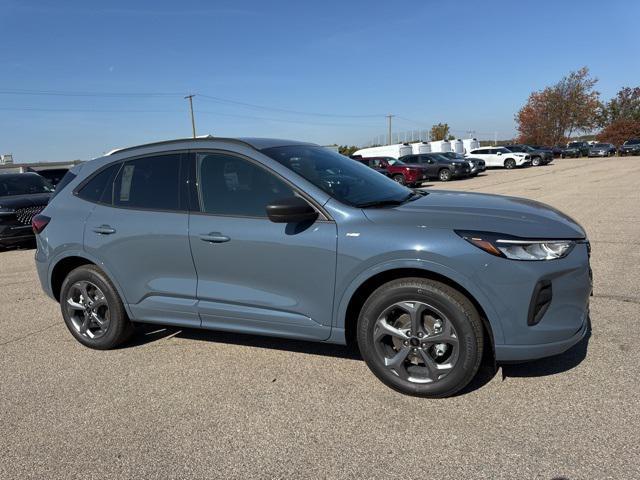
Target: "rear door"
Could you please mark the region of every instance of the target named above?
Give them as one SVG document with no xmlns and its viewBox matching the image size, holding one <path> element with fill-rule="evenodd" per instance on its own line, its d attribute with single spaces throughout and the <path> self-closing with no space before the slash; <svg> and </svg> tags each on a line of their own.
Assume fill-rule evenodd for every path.
<svg viewBox="0 0 640 480">
<path fill-rule="evenodd" d="M 283 179 L 254 160 L 226 151 L 197 152 L 196 167 L 198 191 L 197 210 L 192 212 L 190 222 L 190 244 L 198 275 L 198 308 L 203 326 L 207 328 L 309 339 L 324 340 L 330 336 L 335 277 L 337 234 L 336 223 L 321 215 L 312 225 L 272 223 L 266 215 L 266 204 L 295 195 L 305 197 Z"/>
<path fill-rule="evenodd" d="M 96 204 L 86 223 L 84 237 L 85 249 L 103 264 L 107 271 L 122 288 L 124 299 L 136 320 L 192 326 L 201 325 L 196 310 L 196 274 L 191 254 L 188 235 L 187 172 L 186 153 L 166 153 L 128 159 L 101 170 L 80 187 L 77 196 Z"/>
</svg>

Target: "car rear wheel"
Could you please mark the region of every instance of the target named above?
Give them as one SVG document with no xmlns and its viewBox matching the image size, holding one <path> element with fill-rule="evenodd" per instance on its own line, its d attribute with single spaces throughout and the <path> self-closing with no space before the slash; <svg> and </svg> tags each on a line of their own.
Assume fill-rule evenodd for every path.
<svg viewBox="0 0 640 480">
<path fill-rule="evenodd" d="M 375 290 L 363 305 L 358 321 L 358 343 L 362 356 L 373 373 L 386 385 L 405 394 L 434 398 L 450 396 L 466 386 L 476 374 L 481 361 L 483 348 L 483 328 L 479 314 L 469 299 L 453 288 L 436 281 L 420 278 L 407 278 L 389 282 Z"/>
<path fill-rule="evenodd" d="M 532 160 L 532 166 L 539 166 L 541 165 L 541 161 L 540 157 L 534 157 Z"/>
<path fill-rule="evenodd" d="M 405 185 L 405 180 L 403 175 L 399 174 L 395 174 L 392 178 L 393 180 L 402 185 Z"/>
<path fill-rule="evenodd" d="M 102 350 L 116 348 L 129 340 L 134 330 L 133 326 L 128 318 L 121 300 L 112 283 L 100 269 L 93 265 L 85 265 L 75 269 L 67 276 L 62 285 L 60 296 L 60 303 L 63 317 L 66 325 L 70 332 L 79 342 L 88 347 Z"/>
<path fill-rule="evenodd" d="M 504 163 L 504 167 L 508 169 L 512 169 L 516 167 L 516 163 L 514 159 L 506 159 Z"/>
<path fill-rule="evenodd" d="M 451 171 L 448 169 L 443 169 L 439 171 L 439 180 L 445 182 L 451 180 L 452 176 Z"/>
</svg>

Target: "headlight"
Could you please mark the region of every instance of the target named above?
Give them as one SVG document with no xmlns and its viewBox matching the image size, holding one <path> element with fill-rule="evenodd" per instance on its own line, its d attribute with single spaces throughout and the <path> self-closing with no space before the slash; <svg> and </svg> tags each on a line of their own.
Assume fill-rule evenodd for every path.
<svg viewBox="0 0 640 480">
<path fill-rule="evenodd" d="M 531 240 L 515 238 L 507 235 L 502 235 L 493 233 L 479 232 L 456 231 L 456 233 L 470 243 L 490 254 L 500 257 L 515 260 L 536 261 L 560 259 L 568 255 L 575 245 L 576 241 L 570 240 Z"/>
</svg>

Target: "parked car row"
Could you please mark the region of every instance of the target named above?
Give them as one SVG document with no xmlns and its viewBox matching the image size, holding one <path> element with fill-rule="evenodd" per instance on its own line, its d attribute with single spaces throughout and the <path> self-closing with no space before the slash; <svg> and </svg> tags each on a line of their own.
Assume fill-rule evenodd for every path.
<svg viewBox="0 0 640 480">
<path fill-rule="evenodd" d="M 531 145 L 530 147 L 539 150 L 551 151 L 554 157 L 567 158 L 577 158 L 585 156 L 590 157 L 604 157 L 613 156 L 617 154 L 621 156 L 628 155 L 640 155 L 640 139 L 629 139 L 617 148 L 613 143 L 604 143 L 580 141 L 573 141 L 565 145 L 547 146 L 539 146 Z"/>
</svg>

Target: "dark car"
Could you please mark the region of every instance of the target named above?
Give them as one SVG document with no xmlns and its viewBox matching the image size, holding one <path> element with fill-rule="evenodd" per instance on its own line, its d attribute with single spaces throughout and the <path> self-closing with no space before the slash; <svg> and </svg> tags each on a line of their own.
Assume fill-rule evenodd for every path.
<svg viewBox="0 0 640 480">
<path fill-rule="evenodd" d="M 416 154 L 404 156 L 400 160 L 407 163 L 423 165 L 427 170 L 427 176 L 430 178 L 437 178 L 441 181 L 448 181 L 454 178 L 462 178 L 471 176 L 471 169 L 470 165 L 466 159 L 462 160 L 452 160 L 438 153 L 426 153 L 424 154 Z"/>
<path fill-rule="evenodd" d="M 576 141 L 574 142 L 569 142 L 566 150 L 577 150 L 578 152 L 577 157 L 586 156 L 588 155 L 591 147 L 588 142 L 582 141 Z M 569 154 L 564 156 L 570 156 Z"/>
<path fill-rule="evenodd" d="M 466 157 L 462 154 L 454 152 L 439 152 L 439 154 L 451 160 L 464 161 L 468 162 L 470 166 L 471 170 L 471 176 L 475 176 L 479 173 L 486 171 L 486 165 L 484 160 L 479 158 L 471 157 Z"/>
<path fill-rule="evenodd" d="M 41 212 L 46 206 L 54 189 L 52 185 L 39 175 L 35 173 L 20 173 L 16 174 L 0 174 L 0 248 L 18 244 L 33 239 L 34 235 L 31 224 L 33 217 Z"/>
<path fill-rule="evenodd" d="M 592 146 L 588 154 L 589 157 L 603 157 L 615 155 L 617 150 L 613 144 L 609 143 L 597 143 Z"/>
<path fill-rule="evenodd" d="M 47 180 L 52 186 L 56 187 L 61 180 L 68 171 L 68 168 L 51 168 L 53 169 L 34 170 L 30 170 L 38 174 Z"/>
<path fill-rule="evenodd" d="M 640 155 L 640 139 L 631 139 L 626 141 L 619 147 L 618 152 L 620 156 L 627 155 Z"/>
<path fill-rule="evenodd" d="M 563 158 L 579 158 L 581 155 L 581 150 L 578 148 L 566 146 L 565 147 L 561 147 L 560 153 L 560 157 Z"/>
<path fill-rule="evenodd" d="M 391 178 L 402 185 L 415 186 L 419 186 L 428 179 L 427 170 L 423 165 L 406 163 L 392 157 L 351 157 L 356 160 L 385 175 Z"/>
<path fill-rule="evenodd" d="M 513 152 L 524 153 L 529 154 L 531 158 L 531 162 L 532 166 L 537 166 L 546 165 L 552 161 L 554 157 L 553 153 L 551 150 L 535 148 L 531 146 L 523 144 L 511 144 L 504 147 Z"/>
</svg>

